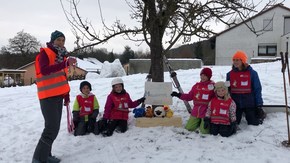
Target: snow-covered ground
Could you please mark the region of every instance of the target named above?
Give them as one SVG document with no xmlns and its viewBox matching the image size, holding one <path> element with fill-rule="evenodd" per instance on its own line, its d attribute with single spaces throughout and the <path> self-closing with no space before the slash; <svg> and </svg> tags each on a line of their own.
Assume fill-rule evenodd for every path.
<svg viewBox="0 0 290 163">
<path fill-rule="evenodd" d="M 212 163 L 290 163 L 290 148 L 286 148 L 280 144 L 281 142 L 288 139 L 285 113 L 269 113 L 263 125 L 257 126 L 248 126 L 244 119 L 241 123 L 239 131 L 234 135 L 228 138 L 217 136 L 207 135 L 203 137 L 199 134 L 186 131 L 184 128 L 166 127 L 141 128 L 135 127 L 135 120 L 132 113 L 130 113 L 129 128 L 126 133 L 115 133 L 110 137 L 97 136 L 92 134 L 84 136 L 75 137 L 67 132 L 66 123 L 66 112 L 64 108 L 60 132 L 53 146 L 53 154 L 62 159 L 63 163 L 144 163 L 191 163 L 195 162 Z M 40 109 L 36 93 L 36 85 L 31 86 L 4 88 L 0 89 L 0 163 L 26 163 L 30 162 L 36 145 L 43 129 L 44 121 Z M 284 104 L 284 100 L 283 81 L 280 62 L 266 63 L 252 65 L 259 74 L 263 89 L 264 104 Z M 125 88 L 134 100 L 143 96 L 146 74 L 136 74 L 122 77 L 125 83 Z M 111 90 L 111 82 L 112 78 L 89 78 L 88 81 L 92 83 L 93 88 L 92 92 L 96 95 L 101 107 L 100 110 L 102 113 L 107 96 Z M 192 69 L 190 70 L 180 70 L 176 71 L 182 87 L 185 92 L 189 91 L 194 83 L 198 82 L 200 69 Z M 182 101 L 173 97 L 173 103 L 170 107 L 174 110 L 174 114 L 178 115 L 182 117 L 184 126 L 189 116 Z M 231 66 L 213 66 L 213 81 L 225 80 L 225 74 L 230 70 Z M 71 81 L 71 106 L 75 97 L 79 92 L 79 85 L 81 81 Z M 171 81 L 167 72 L 165 72 L 165 81 Z"/>
</svg>

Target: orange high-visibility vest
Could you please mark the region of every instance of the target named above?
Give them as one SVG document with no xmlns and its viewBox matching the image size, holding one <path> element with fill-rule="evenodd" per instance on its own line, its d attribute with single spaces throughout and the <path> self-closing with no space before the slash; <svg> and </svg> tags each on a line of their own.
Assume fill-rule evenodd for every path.
<svg viewBox="0 0 290 163">
<path fill-rule="evenodd" d="M 48 75 L 42 75 L 40 71 L 39 59 L 39 55 L 36 56 L 35 64 L 36 76 L 36 80 L 38 95 L 39 99 L 44 99 L 50 97 L 67 94 L 70 90 L 70 89 L 67 78 L 68 69 L 66 68 L 60 71 L 52 73 Z M 54 65 L 56 56 L 55 52 L 48 48 L 43 48 L 39 49 L 42 51 L 44 50 L 47 55 L 49 59 L 49 66 Z"/>
</svg>

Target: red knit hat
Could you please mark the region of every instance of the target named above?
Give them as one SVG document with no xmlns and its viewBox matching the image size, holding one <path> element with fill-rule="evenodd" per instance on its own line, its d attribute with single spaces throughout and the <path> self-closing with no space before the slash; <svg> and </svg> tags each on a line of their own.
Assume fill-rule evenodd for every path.
<svg viewBox="0 0 290 163">
<path fill-rule="evenodd" d="M 232 59 L 234 60 L 235 59 L 240 59 L 243 63 L 247 63 L 247 56 L 245 52 L 240 50 L 239 50 L 234 54 Z"/>
<path fill-rule="evenodd" d="M 200 73 L 200 76 L 202 74 L 206 75 L 209 79 L 210 80 L 212 76 L 212 70 L 209 68 L 203 68 Z"/>
</svg>

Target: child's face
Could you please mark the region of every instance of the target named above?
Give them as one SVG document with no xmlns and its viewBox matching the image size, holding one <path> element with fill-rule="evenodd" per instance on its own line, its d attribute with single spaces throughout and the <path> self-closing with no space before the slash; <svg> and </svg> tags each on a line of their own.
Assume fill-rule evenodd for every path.
<svg viewBox="0 0 290 163">
<path fill-rule="evenodd" d="M 233 63 L 234 67 L 235 67 L 239 69 L 241 68 L 243 64 L 241 59 L 233 59 Z"/>
<path fill-rule="evenodd" d="M 219 89 L 216 91 L 218 96 L 220 97 L 224 97 L 226 94 L 226 90 L 224 88 L 220 88 L 222 89 Z"/>
<path fill-rule="evenodd" d="M 207 76 L 203 74 L 200 75 L 201 82 L 204 82 L 209 80 Z"/>
<path fill-rule="evenodd" d="M 123 89 L 122 84 L 117 84 L 113 86 L 114 92 L 121 93 L 121 92 Z"/>
<path fill-rule="evenodd" d="M 65 38 L 63 37 L 58 37 L 58 38 L 54 40 L 53 44 L 58 46 L 59 47 L 64 47 L 65 42 Z"/>
<path fill-rule="evenodd" d="M 82 86 L 82 93 L 86 95 L 88 95 L 90 93 L 90 89 L 86 84 L 83 88 Z"/>
</svg>

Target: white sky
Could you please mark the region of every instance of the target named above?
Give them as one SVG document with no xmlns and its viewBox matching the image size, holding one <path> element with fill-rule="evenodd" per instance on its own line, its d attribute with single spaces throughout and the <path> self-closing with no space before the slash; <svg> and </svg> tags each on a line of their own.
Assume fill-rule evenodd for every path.
<svg viewBox="0 0 290 163">
<path fill-rule="evenodd" d="M 46 1 L 42 0 L 28 0 L 24 1 L 14 0 L 4 1 L 2 0 L 0 7 L 0 47 L 8 45 L 8 39 L 13 38 L 18 32 L 22 30 L 36 37 L 43 45 L 50 40 L 50 34 L 55 30 L 62 31 L 66 37 L 66 46 L 68 50 L 73 50 L 75 38 L 71 31 L 71 28 L 66 19 L 59 0 Z M 104 18 L 108 25 L 111 25 L 112 21 L 117 18 L 126 23 L 127 24 L 133 24 L 132 20 L 128 19 L 130 14 L 129 9 L 125 2 L 126 1 L 112 0 L 101 0 L 101 2 Z M 96 30 L 102 26 L 97 25 L 100 23 L 99 10 L 97 3 L 97 0 L 81 0 L 80 5 L 80 12 L 82 16 L 91 20 L 94 25 Z M 106 48 L 110 51 L 113 51 L 118 53 L 124 51 L 124 46 L 129 45 L 134 50 L 148 50 L 148 46 L 144 43 L 139 47 L 130 41 L 126 41 L 121 38 L 111 40 L 108 44 L 98 45 L 96 48 Z M 214 27 L 216 31 L 220 31 L 224 29 L 224 26 Z M 290 8 L 290 1 L 287 0 L 284 4 Z"/>
</svg>

